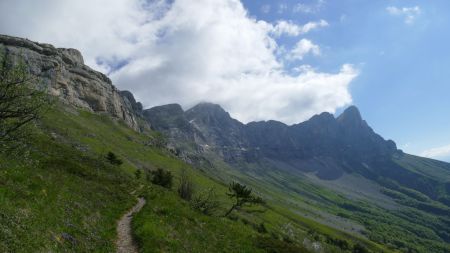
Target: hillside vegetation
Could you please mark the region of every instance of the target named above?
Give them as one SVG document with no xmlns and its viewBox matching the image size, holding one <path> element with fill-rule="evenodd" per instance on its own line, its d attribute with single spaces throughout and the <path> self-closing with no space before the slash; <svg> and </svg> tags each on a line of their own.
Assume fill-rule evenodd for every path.
<svg viewBox="0 0 450 253">
<path fill-rule="evenodd" d="M 202 170 L 193 168 L 177 158 L 169 151 L 159 146 L 162 137 L 154 132 L 138 133 L 122 123 L 107 116 L 95 114 L 58 103 L 32 128 L 32 134 L 25 147 L 12 153 L 1 152 L 0 187 L 0 252 L 22 252 L 39 251 L 110 252 L 114 250 L 116 220 L 134 204 L 137 193 L 148 198 L 148 203 L 134 221 L 133 227 L 140 246 L 144 252 L 166 251 L 175 252 L 203 252 L 254 252 L 260 252 L 272 248 L 276 252 L 283 252 L 282 249 L 304 250 L 303 241 L 307 246 L 316 245 L 338 252 L 352 252 L 354 245 L 366 244 L 368 248 L 379 248 L 366 241 L 324 226 L 307 219 L 282 214 L 274 201 L 263 207 L 245 208 L 229 218 L 221 217 L 231 203 L 225 194 L 228 182 L 220 182 L 213 179 Z M 174 185 L 172 191 L 149 183 L 144 175 L 136 180 L 136 170 L 149 171 L 159 168 L 171 171 L 175 175 L 174 184 L 176 186 L 181 170 L 187 170 L 197 193 L 213 188 L 220 206 L 211 216 L 204 215 L 192 208 L 190 203 L 177 197 Z M 124 161 L 120 166 L 110 164 L 105 157 L 108 152 L 113 152 Z M 337 246 L 343 242 L 343 250 Z"/>
<path fill-rule="evenodd" d="M 284 217 L 290 217 L 305 225 L 301 217 L 306 217 L 319 223 L 358 237 L 366 237 L 372 241 L 403 252 L 448 252 L 450 248 L 449 204 L 450 184 L 448 180 L 450 173 L 449 164 L 406 154 L 397 148 L 395 142 L 384 139 L 369 126 L 355 106 L 350 107 L 337 117 L 329 113 L 321 113 L 302 123 L 289 125 L 274 121 L 251 122 L 246 125 L 234 119 L 219 104 L 201 103 L 185 111 L 178 105 L 159 106 L 144 110 L 144 115 L 153 127 L 164 133 L 182 156 L 186 156 L 199 166 L 205 163 L 201 160 L 206 157 L 210 164 L 202 167 L 213 177 L 222 181 L 238 180 L 252 187 L 273 203 L 271 210 Z M 313 231 L 318 231 L 320 226 L 309 226 Z"/>
</svg>

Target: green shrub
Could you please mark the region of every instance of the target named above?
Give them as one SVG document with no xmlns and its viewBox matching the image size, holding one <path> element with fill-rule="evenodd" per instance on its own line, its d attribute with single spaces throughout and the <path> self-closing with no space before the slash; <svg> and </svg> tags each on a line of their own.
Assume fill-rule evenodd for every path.
<svg viewBox="0 0 450 253">
<path fill-rule="evenodd" d="M 265 223 L 261 223 L 254 228 L 260 233 L 266 233 L 268 232 L 264 224 Z"/>
<path fill-rule="evenodd" d="M 170 189 L 172 186 L 173 176 L 170 171 L 167 171 L 161 168 L 157 168 L 159 169 L 150 172 L 151 176 L 151 183 Z"/>
<path fill-rule="evenodd" d="M 123 164 L 123 162 L 119 157 L 118 159 L 117 155 L 112 152 L 108 152 L 107 156 L 106 154 L 106 160 L 107 158 L 108 162 L 114 165 L 115 165 L 119 166 Z"/>
<path fill-rule="evenodd" d="M 355 244 L 353 247 L 353 251 L 351 252 L 356 253 L 369 253 L 370 251 L 363 245 L 359 243 Z"/>
<path fill-rule="evenodd" d="M 138 168 L 135 172 L 135 175 L 136 179 L 140 179 L 142 174 L 142 171 L 139 169 Z"/>
<path fill-rule="evenodd" d="M 193 184 L 187 173 L 187 172 L 184 168 L 181 172 L 180 182 L 177 191 L 179 196 L 183 199 L 189 201 L 192 199 L 193 191 Z"/>
<path fill-rule="evenodd" d="M 302 246 L 295 243 L 292 243 L 279 240 L 271 237 L 261 236 L 256 239 L 256 246 L 259 248 L 263 249 L 268 253 L 305 253 L 310 252 Z"/>
<path fill-rule="evenodd" d="M 335 245 L 336 246 L 343 250 L 349 250 L 351 248 L 349 242 L 345 240 L 336 238 L 332 238 L 327 236 L 326 241 L 329 244 Z"/>
<path fill-rule="evenodd" d="M 193 209 L 198 211 L 206 215 L 211 215 L 218 209 L 220 205 L 217 199 L 215 191 L 213 188 L 211 188 L 193 197 L 191 201 L 191 206 Z"/>
</svg>

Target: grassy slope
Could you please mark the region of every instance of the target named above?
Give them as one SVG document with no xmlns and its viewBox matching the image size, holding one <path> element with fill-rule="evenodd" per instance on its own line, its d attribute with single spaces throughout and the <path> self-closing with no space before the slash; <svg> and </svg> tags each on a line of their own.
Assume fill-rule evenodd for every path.
<svg viewBox="0 0 450 253">
<path fill-rule="evenodd" d="M 343 225 L 355 223 L 363 225 L 362 231 L 348 231 L 353 234 L 361 233 L 373 241 L 403 251 L 414 250 L 418 252 L 450 252 L 450 229 L 449 208 L 441 203 L 431 200 L 422 194 L 413 190 L 400 187 L 392 189 L 382 189 L 383 193 L 390 197 L 399 204 L 399 208 L 391 209 L 385 209 L 373 202 L 362 199 L 348 199 L 342 194 L 311 183 L 311 181 L 289 171 L 268 169 L 265 165 L 247 164 L 231 167 L 216 161 L 217 167 L 213 173 L 219 173 L 218 178 L 235 178 L 253 187 L 267 198 L 273 200 L 275 211 L 284 217 L 289 217 L 304 227 L 317 231 L 321 231 L 325 234 L 330 234 L 338 238 L 338 232 L 332 231 L 328 227 L 306 220 L 296 214 L 305 215 L 327 225 L 327 220 L 342 229 Z M 410 156 L 406 156 L 401 162 L 416 170 L 429 174 L 449 175 L 448 171 L 439 162 Z M 266 217 L 265 221 L 274 224 L 273 219 Z M 376 250 L 377 244 L 372 248 Z M 441 168 L 435 170 L 437 166 Z M 386 194 L 389 190 L 391 194 Z"/>
<path fill-rule="evenodd" d="M 443 162 L 431 159 L 424 158 L 406 154 L 403 157 L 395 159 L 399 164 L 408 169 L 415 172 L 443 182 L 450 182 L 450 164 Z"/>
<path fill-rule="evenodd" d="M 93 154 L 79 151 L 71 147 L 69 143 L 65 144 L 55 141 L 42 132 L 36 130 L 37 134 L 31 141 L 32 152 L 28 155 L 21 153 L 13 157 L 9 154 L 1 154 L 0 159 L 0 252 L 39 252 L 62 251 L 97 252 L 113 252 L 113 241 L 115 237 L 115 221 L 132 203 L 129 192 L 133 187 L 131 180 L 122 170 L 107 164 Z"/>
<path fill-rule="evenodd" d="M 127 158 L 127 162 L 124 167 L 150 169 L 161 167 L 170 170 L 177 176 L 182 168 L 187 169 L 199 191 L 213 187 L 218 194 L 219 200 L 222 204 L 223 209 L 230 204 L 224 194 L 227 189 L 223 182 L 213 180 L 203 171 L 194 169 L 180 161 L 170 157 L 165 153 L 157 149 L 151 148 L 141 144 L 148 142 L 148 136 L 137 134 L 130 130 L 123 136 L 110 136 L 118 132 L 117 130 L 111 131 L 111 129 L 101 129 L 101 135 L 94 138 L 89 137 L 84 141 L 89 143 L 91 147 L 102 153 L 106 152 L 104 145 L 106 143 L 112 143 L 111 150 L 120 155 Z M 280 208 L 276 205 L 261 214 L 254 215 L 245 213 L 241 214 L 241 218 L 248 220 L 253 224 L 265 223 L 269 229 L 271 229 L 277 233 L 283 233 L 283 227 L 287 224 L 292 224 L 300 243 L 310 230 L 317 230 L 328 235 L 332 238 L 349 239 L 360 241 L 368 245 L 375 250 L 380 249 L 380 247 L 360 238 L 343 233 L 334 229 L 329 228 L 311 220 L 302 218 L 283 208 Z M 151 220 L 153 213 L 144 211 L 142 215 L 148 214 L 148 220 Z M 83 136 L 90 134 L 86 133 L 81 133 L 76 137 L 83 140 Z M 83 122 L 84 125 L 89 128 L 93 123 Z M 93 117 L 89 113 L 86 117 Z M 97 143 L 100 139 L 104 143 Z M 167 207 L 176 209 L 179 207 Z M 198 240 L 204 240 L 200 236 Z M 135 140 L 130 144 L 130 140 Z M 277 198 L 281 199 L 281 195 Z M 136 141 L 139 143 L 137 146 Z"/>
<path fill-rule="evenodd" d="M 182 168 L 186 168 L 198 190 L 214 187 L 222 206 L 221 214 L 230 203 L 225 194 L 226 188 L 224 183 L 211 179 L 204 171 L 195 169 L 170 155 L 167 151 L 147 145 L 156 134 L 151 132 L 140 134 L 128 128 L 120 122 L 113 121 L 108 117 L 75 110 L 65 106 L 59 106 L 49 112 L 35 130 L 35 134 L 29 147 L 31 151 L 28 156 L 21 154 L 15 157 L 4 154 L 0 156 L 0 251 L 24 252 L 39 251 L 112 252 L 114 245 L 116 219 L 135 202 L 131 193 L 141 185 L 147 185 L 144 179 L 139 180 L 134 179 L 134 170 L 139 169 L 153 169 L 159 167 L 170 170 L 177 176 Z M 288 231 L 299 242 L 308 237 L 308 233 L 311 229 L 319 231 L 322 237 L 322 245 L 330 251 L 341 252 L 334 246 L 325 244 L 326 238 L 339 238 L 350 241 L 359 241 L 374 249 L 379 247 L 368 242 L 319 224 L 311 220 L 303 218 L 273 202 L 265 212 L 261 213 L 261 208 L 243 210 L 239 215 L 237 222 L 222 218 L 204 216 L 191 210 L 188 204 L 178 199 L 173 192 L 150 187 L 148 198 L 152 199 L 139 215 L 134 225 L 139 241 L 150 251 L 177 251 L 206 249 L 218 252 L 257 252 L 262 250 L 255 245 L 260 244 L 267 246 L 266 240 L 272 240 L 267 234 L 263 235 L 258 234 L 253 227 L 261 223 L 265 224 L 269 232 L 280 238 Z M 113 151 L 125 160 L 120 169 L 106 163 L 103 157 L 109 151 Z M 167 235 L 173 240 L 162 238 Z M 186 236 L 185 231 L 191 232 Z"/>
<path fill-rule="evenodd" d="M 222 181 L 226 181 L 237 180 L 254 188 L 258 194 L 262 195 L 266 200 L 270 201 L 270 206 L 266 211 L 257 215 L 249 215 L 245 212 L 239 213 L 239 217 L 245 220 L 249 220 L 255 224 L 261 223 L 283 235 L 289 230 L 292 235 L 297 238 L 309 238 L 314 237 L 318 242 L 322 242 L 325 248 L 325 252 L 341 252 L 341 249 L 337 247 L 332 243 L 326 244 L 331 240 L 348 240 L 361 243 L 365 245 L 374 252 L 390 252 L 393 250 L 368 240 L 362 235 L 353 231 L 343 232 L 339 223 L 334 224 L 336 229 L 321 223 L 326 217 L 318 213 L 323 213 L 328 216 L 332 213 L 337 214 L 339 209 L 332 209 L 339 203 L 358 203 L 349 200 L 336 193 L 310 183 L 308 180 L 303 180 L 297 175 L 290 174 L 276 169 L 261 169 L 260 165 L 250 164 L 245 164 L 245 166 L 240 166 L 232 167 L 220 160 L 213 154 L 209 154 L 208 158 L 216 165 L 212 168 L 205 169 L 212 175 Z M 235 169 L 239 167 L 245 167 L 244 170 Z"/>
<path fill-rule="evenodd" d="M 151 187 L 146 196 L 149 204 L 137 215 L 133 223 L 133 227 L 138 239 L 143 252 L 219 252 L 265 252 L 261 249 L 259 249 L 254 245 L 258 235 L 251 227 L 246 226 L 239 222 L 232 221 L 226 218 L 212 217 L 203 215 L 191 209 L 187 202 L 183 201 L 174 193 L 158 187 Z"/>
</svg>

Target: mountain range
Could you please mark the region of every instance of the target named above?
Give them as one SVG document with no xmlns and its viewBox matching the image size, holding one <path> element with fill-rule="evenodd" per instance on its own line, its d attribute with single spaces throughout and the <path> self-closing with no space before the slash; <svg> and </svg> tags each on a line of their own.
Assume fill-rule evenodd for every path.
<svg viewBox="0 0 450 253">
<path fill-rule="evenodd" d="M 272 204 L 271 211 L 282 217 L 296 217 L 302 220 L 304 226 L 311 228 L 304 219 L 312 220 L 320 224 L 402 251 L 432 249 L 428 252 L 448 252 L 450 240 L 450 163 L 409 155 L 398 149 L 394 141 L 385 139 L 376 133 L 362 117 L 357 107 L 351 105 L 338 117 L 326 112 L 314 116 L 305 122 L 289 125 L 274 120 L 244 123 L 232 118 L 219 104 L 201 103 L 187 110 L 176 104 L 163 105 L 146 109 L 136 100 L 131 92 L 118 90 L 107 76 L 86 66 L 80 52 L 74 49 L 62 49 L 16 37 L 0 35 L 0 52 L 26 65 L 32 74 L 40 77 L 49 94 L 59 98 L 64 105 L 113 118 L 138 133 L 149 131 L 160 132 L 164 137 L 163 147 L 177 158 L 197 169 L 207 177 L 223 184 L 230 181 L 240 181 L 250 186 Z M 141 168 L 141 163 L 129 158 L 131 164 Z"/>
<path fill-rule="evenodd" d="M 410 170 L 399 165 L 399 161 L 407 161 L 411 156 L 398 149 L 394 141 L 384 139 L 373 131 L 371 127 L 362 118 L 358 109 L 354 106 L 350 106 L 340 115 L 336 118 L 331 114 L 326 112 L 316 115 L 304 122 L 289 126 L 281 122 L 271 120 L 244 124 L 233 118 L 219 105 L 210 103 L 201 103 L 185 111 L 177 104 L 159 106 L 144 110 L 143 114 L 145 118 L 155 130 L 165 133 L 168 137 L 170 144 L 179 149 L 179 153 L 191 154 L 213 153 L 232 166 L 237 166 L 247 163 L 263 163 L 267 166 L 280 166 L 299 173 L 312 173 L 321 180 L 336 180 L 347 174 L 358 174 L 382 184 L 384 179 L 392 179 L 400 184 L 418 191 L 434 199 L 439 197 L 439 189 L 448 185 L 440 185 L 437 179 Z"/>
</svg>

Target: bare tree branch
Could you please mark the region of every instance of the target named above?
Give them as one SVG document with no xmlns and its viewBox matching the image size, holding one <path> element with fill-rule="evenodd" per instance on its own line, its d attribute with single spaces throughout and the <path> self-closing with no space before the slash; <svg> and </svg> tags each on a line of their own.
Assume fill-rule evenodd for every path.
<svg viewBox="0 0 450 253">
<path fill-rule="evenodd" d="M 39 76 L 31 75 L 23 62 L 14 62 L 8 54 L 0 52 L 0 142 L 15 140 L 14 135 L 19 135 L 22 128 L 31 122 L 39 118 L 40 114 L 49 102 L 48 96 L 45 92 L 38 89 L 38 84 L 40 80 Z"/>
</svg>

